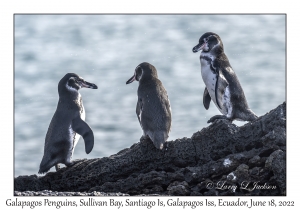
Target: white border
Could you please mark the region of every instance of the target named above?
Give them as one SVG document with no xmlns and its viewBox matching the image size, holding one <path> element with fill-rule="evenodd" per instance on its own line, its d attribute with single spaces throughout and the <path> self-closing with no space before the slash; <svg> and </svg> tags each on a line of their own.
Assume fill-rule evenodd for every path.
<svg viewBox="0 0 300 210">
<path fill-rule="evenodd" d="M 260 0 L 244 1 L 223 1 L 219 0 L 209 1 L 192 0 L 178 1 L 164 1 L 154 0 L 146 2 L 144 1 L 118 1 L 114 0 L 106 1 L 93 1 L 87 0 L 79 2 L 77 1 L 63 1 L 59 0 L 45 1 L 28 0 L 24 1 L 18 0 L 12 1 L 2 0 L 0 4 L 1 15 L 0 22 L 1 26 L 0 39 L 1 83 L 0 95 L 2 96 L 1 103 L 1 115 L 3 116 L 0 122 L 1 134 L 1 145 L 0 149 L 1 161 L 1 196 L 0 205 L 8 209 L 6 202 L 7 199 L 16 199 L 13 196 L 13 14 L 18 13 L 123 13 L 181 13 L 240 13 L 287 13 L 287 117 L 288 121 L 287 136 L 287 164 L 288 168 L 287 173 L 287 197 L 276 197 L 275 200 L 295 200 L 296 206 L 300 206 L 298 202 L 297 190 L 299 186 L 299 181 L 297 177 L 300 173 L 298 160 L 299 140 L 297 131 L 298 127 L 298 114 L 297 109 L 299 109 L 299 87 L 298 83 L 299 73 L 299 11 L 299 7 L 296 1 L 264 1 Z M 186 200 L 203 200 L 207 198 L 216 202 L 218 198 L 206 197 L 181 197 Z M 269 200 L 273 197 L 253 197 L 256 200 Z M 41 200 L 45 198 L 27 198 L 19 199 L 22 200 Z M 156 200 L 159 198 L 149 197 L 144 200 Z M 235 200 L 238 198 L 231 197 L 227 197 L 227 200 Z M 50 198 L 53 200 L 63 200 L 66 198 Z M 252 197 L 242 197 L 243 200 L 250 200 Z M 77 200 L 78 204 L 80 198 L 69 198 L 72 200 Z M 127 198 L 116 198 L 115 199 L 124 200 Z M 183 209 L 182 207 L 174 207 L 172 208 Z M 112 198 L 98 198 L 103 200 Z M 166 196 L 160 199 L 167 200 Z M 118 209 L 113 207 L 110 209 Z"/>
</svg>

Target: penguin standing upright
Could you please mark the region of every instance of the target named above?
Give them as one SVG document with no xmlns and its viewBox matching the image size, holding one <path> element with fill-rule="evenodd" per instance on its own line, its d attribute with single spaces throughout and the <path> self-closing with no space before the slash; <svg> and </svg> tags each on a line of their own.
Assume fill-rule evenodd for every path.
<svg viewBox="0 0 300 210">
<path fill-rule="evenodd" d="M 257 119 L 257 117 L 253 111 L 249 107 L 242 88 L 236 75 L 231 66 L 227 57 L 224 52 L 223 44 L 220 37 L 216 34 L 211 32 L 207 32 L 200 37 L 199 42 L 193 49 L 194 54 L 195 53 L 201 50 L 200 58 L 202 78 L 206 86 L 204 91 L 203 100 L 204 107 L 208 110 L 211 99 L 223 115 L 218 115 L 214 116 L 208 120 L 208 123 L 213 122 L 217 119 L 227 119 L 231 121 L 235 120 L 250 121 Z"/>
<path fill-rule="evenodd" d="M 76 163 L 71 160 L 76 145 L 81 135 L 83 137 L 85 144 L 85 150 L 88 155 L 93 148 L 94 142 L 94 137 L 93 132 L 89 126 L 85 121 L 85 111 L 83 105 L 81 96 L 78 90 L 83 87 L 88 88 L 97 89 L 97 85 L 87 82 L 75 73 L 67 73 L 60 81 L 58 85 L 59 100 L 58 103 L 57 108 L 51 121 L 46 135 L 44 149 L 44 153 L 38 173 L 46 173 L 54 165 L 58 171 L 58 164 L 62 163 L 69 167 Z"/>
<path fill-rule="evenodd" d="M 138 97 L 136 108 L 136 113 L 141 126 L 145 137 L 148 136 L 152 141 L 157 149 L 163 149 L 164 144 L 168 138 L 171 126 L 171 111 L 170 102 L 168 98 L 167 92 L 158 78 L 157 72 L 156 68 L 152 65 L 145 62 L 140 64 L 135 68 L 135 72 L 133 76 L 125 83 L 128 84 L 134 81 L 139 81 L 139 85 L 137 93 Z"/>
</svg>

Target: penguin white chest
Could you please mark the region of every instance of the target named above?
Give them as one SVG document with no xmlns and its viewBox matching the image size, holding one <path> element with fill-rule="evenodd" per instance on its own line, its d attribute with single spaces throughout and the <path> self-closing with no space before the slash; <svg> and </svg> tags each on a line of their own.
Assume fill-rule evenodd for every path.
<svg viewBox="0 0 300 210">
<path fill-rule="evenodd" d="M 85 121 L 85 110 L 83 105 L 82 100 L 80 93 L 78 93 L 78 96 L 76 100 L 75 101 L 76 105 L 77 104 L 79 108 L 79 113 L 82 120 Z M 73 142 L 72 154 L 73 154 L 75 147 L 77 144 L 80 138 L 80 135 L 74 131 L 73 130 L 71 126 L 71 124 L 69 128 L 70 137 Z"/>
<path fill-rule="evenodd" d="M 204 58 L 200 58 L 201 66 L 201 72 L 202 78 L 205 84 L 211 98 L 214 103 L 221 113 L 227 116 L 227 117 L 231 117 L 232 113 L 232 105 L 230 99 L 231 95 L 230 93 L 229 86 L 226 87 L 223 94 L 219 95 L 218 89 L 216 92 L 216 88 L 218 79 L 227 80 L 222 76 L 224 75 L 219 75 L 222 77 L 217 79 L 218 75 L 213 72 L 211 68 L 211 61 L 209 61 Z M 217 96 L 220 107 L 218 106 L 216 98 Z"/>
<path fill-rule="evenodd" d="M 78 93 L 77 102 L 75 102 L 79 105 L 80 109 L 80 115 L 81 119 L 85 121 L 85 111 L 82 100 L 81 95 L 82 94 Z"/>
<path fill-rule="evenodd" d="M 211 96 L 212 101 L 216 104 L 215 91 L 216 83 L 217 79 L 217 75 L 212 72 L 210 65 L 211 65 L 210 62 L 202 58 L 200 58 L 201 66 L 201 72 L 202 78 L 208 91 L 210 96 Z"/>
</svg>

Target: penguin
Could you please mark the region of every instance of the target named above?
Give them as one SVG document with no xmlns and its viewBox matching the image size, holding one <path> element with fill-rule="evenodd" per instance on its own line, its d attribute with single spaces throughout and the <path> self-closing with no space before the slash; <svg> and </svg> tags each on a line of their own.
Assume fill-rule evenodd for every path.
<svg viewBox="0 0 300 210">
<path fill-rule="evenodd" d="M 143 62 L 136 67 L 134 74 L 125 84 L 129 84 L 136 80 L 139 81 L 139 85 L 137 93 L 138 97 L 136 108 L 136 114 L 141 127 L 143 131 L 143 137 L 149 137 L 153 143 L 156 148 L 162 150 L 166 141 L 167 141 L 171 127 L 171 109 L 170 102 L 168 98 L 167 92 L 162 83 L 158 78 L 157 71 L 155 67 L 149 63 Z"/>
<path fill-rule="evenodd" d="M 203 99 L 203 104 L 206 110 L 209 109 L 211 99 L 223 115 L 217 115 L 209 119 L 207 123 L 211 123 L 218 119 L 226 119 L 232 122 L 233 120 L 246 121 L 253 121 L 259 117 L 249 108 L 246 98 L 241 85 L 235 73 L 232 68 L 226 55 L 224 52 L 224 47 L 220 36 L 212 32 L 207 32 L 200 37 L 199 42 L 192 50 L 195 53 L 201 50 L 200 56 L 201 72 L 202 78 L 206 86 L 204 90 Z"/>
<path fill-rule="evenodd" d="M 85 150 L 88 155 L 92 151 L 94 144 L 94 137 L 93 132 L 89 126 L 85 121 L 85 111 L 80 93 L 78 92 L 82 87 L 94 89 L 98 89 L 96 85 L 85 81 L 83 78 L 73 73 L 67 73 L 60 81 L 58 85 L 59 100 L 58 103 L 57 108 L 51 121 L 45 138 L 44 153 L 39 169 L 39 175 L 48 172 L 51 167 L 55 166 L 57 172 L 59 168 L 59 163 L 62 163 L 69 167 L 73 165 L 78 161 L 72 161 L 73 152 L 78 141 L 81 135 L 83 137 L 85 144 Z"/>
</svg>

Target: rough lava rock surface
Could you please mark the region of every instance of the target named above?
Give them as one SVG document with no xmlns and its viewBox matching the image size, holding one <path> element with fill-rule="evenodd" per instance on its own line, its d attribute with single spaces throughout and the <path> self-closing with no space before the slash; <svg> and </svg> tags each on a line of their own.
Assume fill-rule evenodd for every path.
<svg viewBox="0 0 300 210">
<path fill-rule="evenodd" d="M 193 134 L 191 138 L 184 138 L 166 142 L 167 149 L 161 151 L 155 148 L 150 139 L 141 138 L 140 142 L 109 157 L 82 160 L 70 168 L 65 167 L 56 172 L 50 172 L 43 176 L 32 175 L 28 176 L 19 176 L 14 179 L 14 191 L 15 196 L 40 195 L 92 195 L 99 196 L 109 195 L 113 196 L 132 195 L 168 195 L 185 196 L 190 195 L 194 196 L 223 195 L 269 195 L 286 195 L 286 102 L 254 121 L 239 127 L 226 120 L 218 120 L 207 127 Z"/>
</svg>

